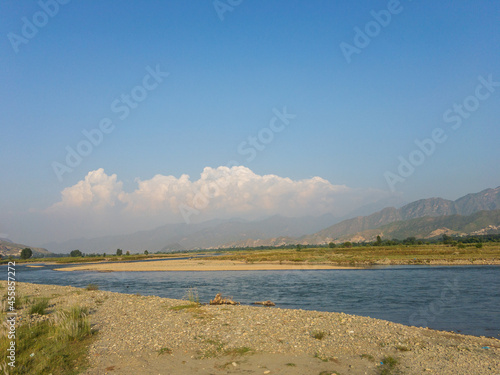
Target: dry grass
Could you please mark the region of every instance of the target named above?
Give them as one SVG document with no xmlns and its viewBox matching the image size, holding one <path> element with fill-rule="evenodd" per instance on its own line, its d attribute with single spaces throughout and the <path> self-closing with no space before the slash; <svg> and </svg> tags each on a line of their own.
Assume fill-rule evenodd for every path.
<svg viewBox="0 0 500 375">
<path fill-rule="evenodd" d="M 373 246 L 329 249 L 323 248 L 306 248 L 298 252 L 294 249 L 275 249 L 240 251 L 235 251 L 223 256 L 204 258 L 207 260 L 211 259 L 224 260 L 243 261 L 248 263 L 277 262 L 282 264 L 299 262 L 313 264 L 320 264 L 324 263 L 341 265 L 368 264 L 386 260 L 410 264 L 425 264 L 432 261 L 461 261 L 491 260 L 500 258 L 500 244 L 489 243 L 480 248 L 471 245 L 457 251 L 455 246 L 438 244 L 383 246 Z"/>
</svg>

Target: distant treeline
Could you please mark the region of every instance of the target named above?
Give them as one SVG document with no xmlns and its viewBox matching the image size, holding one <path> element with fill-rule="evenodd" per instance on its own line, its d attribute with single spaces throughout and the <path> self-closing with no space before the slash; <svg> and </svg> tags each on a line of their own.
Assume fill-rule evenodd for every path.
<svg viewBox="0 0 500 375">
<path fill-rule="evenodd" d="M 415 237 L 408 237 L 402 240 L 396 239 L 383 239 L 378 235 L 376 241 L 368 242 L 349 242 L 337 243 L 331 242 L 327 244 L 317 245 L 292 244 L 277 246 L 239 247 L 231 248 L 181 250 L 171 251 L 165 251 L 149 252 L 147 249 L 140 253 L 135 253 L 131 254 L 128 250 L 124 255 L 121 249 L 117 249 L 115 253 L 110 254 L 105 252 L 101 253 L 84 253 L 79 250 L 74 250 L 67 254 L 63 253 L 59 254 L 48 254 L 34 253 L 29 258 L 79 258 L 84 257 L 91 258 L 120 257 L 124 256 L 128 259 L 136 259 L 147 258 L 154 254 L 183 254 L 191 252 L 218 253 L 225 251 L 243 251 L 260 250 L 283 249 L 294 249 L 298 251 L 303 249 L 322 248 L 346 248 L 359 247 L 382 246 L 413 246 L 429 244 L 443 244 L 453 246 L 463 246 L 466 244 L 475 244 L 479 247 L 484 243 L 496 243 L 500 242 L 500 234 L 489 234 L 485 235 L 453 236 L 444 235 L 440 238 L 430 239 L 418 239 Z M 19 256 L 0 256 L 4 261 L 8 259 L 19 259 Z"/>
</svg>

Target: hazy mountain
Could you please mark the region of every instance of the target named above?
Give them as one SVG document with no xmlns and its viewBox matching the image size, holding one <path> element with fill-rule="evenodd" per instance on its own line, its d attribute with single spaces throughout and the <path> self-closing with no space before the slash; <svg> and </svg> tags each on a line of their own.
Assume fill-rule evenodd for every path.
<svg viewBox="0 0 500 375">
<path fill-rule="evenodd" d="M 466 215 L 483 210 L 491 210 L 500 209 L 500 186 L 495 189 L 489 189 L 473 194 L 469 194 L 454 201 L 438 198 L 423 199 L 407 204 L 400 208 L 388 207 L 367 216 L 360 216 L 342 221 L 313 234 L 304 236 L 278 237 L 267 238 L 257 237 L 226 243 L 223 247 L 266 246 L 276 246 L 300 243 L 305 244 L 323 244 L 332 241 L 336 242 L 343 241 L 372 241 L 381 231 L 374 230 L 390 223 L 399 222 L 404 222 L 408 220 L 425 217 L 437 217 L 453 215 Z M 437 225 L 441 223 L 430 220 L 429 225 Z M 416 236 L 418 232 L 413 233 L 407 236 Z M 393 228 L 395 235 L 400 233 Z M 401 229 L 401 233 L 407 233 Z"/>
<path fill-rule="evenodd" d="M 468 215 L 483 210 L 491 210 L 500 209 L 500 186 L 495 189 L 487 189 L 475 194 L 469 194 L 454 201 L 438 198 L 422 199 L 408 204 L 398 209 L 392 207 L 384 209 L 368 216 L 362 216 L 340 222 L 309 236 L 306 236 L 300 239 L 302 243 L 321 243 L 372 229 L 378 228 L 386 224 L 398 221 L 404 221 L 427 216 L 432 217 L 455 215 Z"/>
<path fill-rule="evenodd" d="M 152 252 L 160 250 L 166 251 L 218 247 L 226 243 L 242 240 L 248 238 L 268 238 L 272 237 L 306 235 L 315 232 L 336 221 L 333 215 L 325 215 L 318 217 L 289 218 L 277 215 L 261 220 L 252 222 L 240 219 L 222 220 L 214 220 L 201 223 L 193 223 L 189 224 L 183 223 L 165 225 L 155 229 L 146 231 L 140 231 L 126 235 L 108 236 L 90 239 L 81 238 L 57 243 L 50 243 L 43 245 L 55 252 L 66 253 L 77 248 L 85 253 L 100 252 L 114 253 L 118 247 L 124 251 L 139 252 L 146 250 Z"/>
<path fill-rule="evenodd" d="M 422 238 L 427 239 L 440 237 L 444 234 L 452 236 L 478 235 L 485 234 L 500 234 L 500 210 L 493 210 L 491 211 L 482 211 L 469 215 L 456 215 L 433 217 L 428 216 L 421 218 L 399 221 L 384 225 L 375 229 L 371 229 L 337 238 L 340 241 L 353 241 L 357 242 L 370 241 L 376 241 L 377 234 L 386 239 L 404 239 L 410 237 Z"/>
<path fill-rule="evenodd" d="M 19 256 L 23 248 L 29 248 L 33 251 L 33 256 L 40 255 L 46 256 L 52 254 L 44 248 L 40 248 L 28 246 L 29 245 L 19 244 L 15 243 L 8 239 L 2 238 L 0 240 L 0 254 L 2 257 L 7 256 Z"/>
</svg>

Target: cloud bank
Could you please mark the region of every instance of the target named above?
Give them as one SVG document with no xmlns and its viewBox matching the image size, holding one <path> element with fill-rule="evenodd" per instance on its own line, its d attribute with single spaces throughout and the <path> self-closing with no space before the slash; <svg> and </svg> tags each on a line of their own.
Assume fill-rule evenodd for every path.
<svg viewBox="0 0 500 375">
<path fill-rule="evenodd" d="M 206 167 L 198 179 L 192 180 L 186 173 L 178 177 L 159 174 L 148 180 L 136 179 L 137 186 L 135 190 L 130 192 L 124 191 L 123 185 L 116 174 L 108 175 L 102 168 L 89 172 L 84 179 L 72 186 L 65 188 L 61 193 L 61 200 L 47 209 L 44 214 L 60 221 L 60 227 L 66 227 L 66 233 L 75 232 L 73 236 L 81 237 L 83 229 L 87 237 L 145 229 L 149 229 L 172 222 L 193 222 L 219 218 L 236 218 L 255 219 L 277 214 L 285 216 L 316 216 L 329 213 L 340 217 L 362 206 L 387 197 L 388 192 L 370 189 L 356 189 L 341 185 L 335 185 L 320 177 L 298 180 L 272 175 L 258 175 L 248 168 L 241 166 L 230 167 L 221 166 L 217 168 Z"/>
</svg>

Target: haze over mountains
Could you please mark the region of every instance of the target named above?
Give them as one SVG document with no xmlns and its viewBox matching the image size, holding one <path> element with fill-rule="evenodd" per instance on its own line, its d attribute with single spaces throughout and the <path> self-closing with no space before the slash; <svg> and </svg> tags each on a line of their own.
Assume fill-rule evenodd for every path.
<svg viewBox="0 0 500 375">
<path fill-rule="evenodd" d="M 330 242 L 353 241 L 371 241 L 380 234 L 387 238 L 403 238 L 410 236 L 425 238 L 447 234 L 493 233 L 500 229 L 500 214 L 493 210 L 500 210 L 500 186 L 495 189 L 489 189 L 473 194 L 469 194 L 454 201 L 438 198 L 422 199 L 408 204 L 400 208 L 388 207 L 367 216 L 360 216 L 339 222 L 333 215 L 325 215 L 318 217 L 289 218 L 276 215 L 266 219 L 257 221 L 249 221 L 237 219 L 227 220 L 213 220 L 201 223 L 191 224 L 182 223 L 165 225 L 152 230 L 136 232 L 128 235 L 110 236 L 88 239 L 83 238 L 57 243 L 48 243 L 43 246 L 53 252 L 68 252 L 76 248 L 86 253 L 97 252 L 113 252 L 118 248 L 132 252 L 184 250 L 207 248 L 250 246 L 272 246 L 297 243 L 306 244 L 321 244 Z M 492 211 L 485 213 L 477 213 L 480 211 Z M 422 218 L 426 219 L 410 221 Z"/>
</svg>

